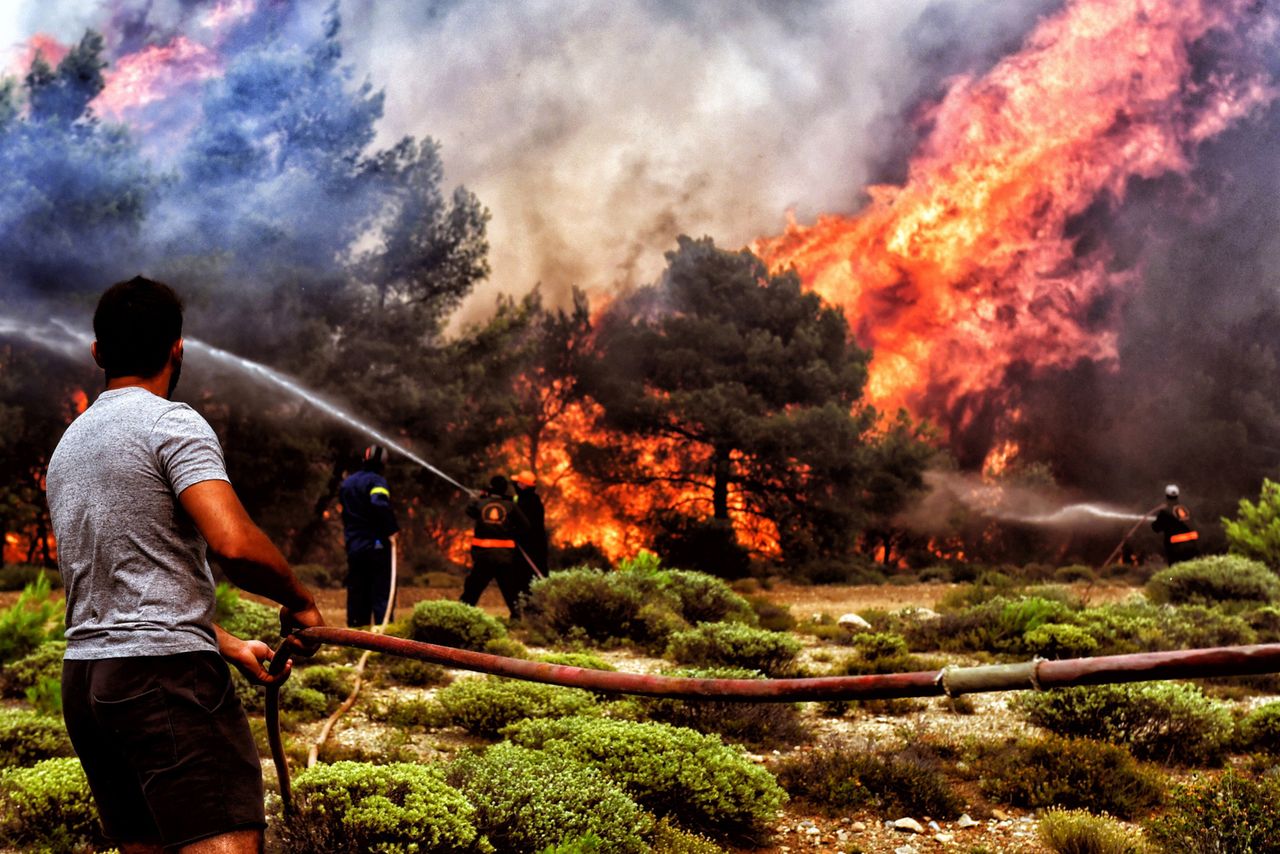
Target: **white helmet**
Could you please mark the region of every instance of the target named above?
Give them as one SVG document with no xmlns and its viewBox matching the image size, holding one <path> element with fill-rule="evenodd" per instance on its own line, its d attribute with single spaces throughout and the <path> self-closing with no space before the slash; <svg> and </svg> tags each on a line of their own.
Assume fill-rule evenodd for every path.
<svg viewBox="0 0 1280 854">
<path fill-rule="evenodd" d="M 1170 484 L 1166 486 L 1165 493 L 1166 498 L 1171 499 L 1177 499 L 1180 494 L 1179 487 L 1175 484 Z"/>
</svg>

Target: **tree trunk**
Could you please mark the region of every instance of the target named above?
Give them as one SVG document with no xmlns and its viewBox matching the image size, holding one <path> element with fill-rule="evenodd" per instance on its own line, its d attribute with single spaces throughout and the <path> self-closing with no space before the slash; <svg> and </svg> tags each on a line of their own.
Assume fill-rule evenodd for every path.
<svg viewBox="0 0 1280 854">
<path fill-rule="evenodd" d="M 728 500 L 728 489 L 731 473 L 731 464 L 730 449 L 724 448 L 716 448 L 713 459 L 713 519 L 729 521 Z"/>
<path fill-rule="evenodd" d="M 312 552 L 319 537 L 328 526 L 325 513 L 338 495 L 339 488 L 342 482 L 344 469 L 342 456 L 338 455 L 334 462 L 330 477 L 325 490 L 317 499 L 313 507 L 311 518 L 294 539 L 291 545 L 289 559 L 296 563 L 305 562 Z"/>
</svg>

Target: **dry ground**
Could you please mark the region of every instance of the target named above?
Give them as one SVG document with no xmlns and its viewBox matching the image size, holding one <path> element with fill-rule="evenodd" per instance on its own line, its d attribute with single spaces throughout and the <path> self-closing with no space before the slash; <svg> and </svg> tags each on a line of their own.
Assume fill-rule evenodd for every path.
<svg viewBox="0 0 1280 854">
<path fill-rule="evenodd" d="M 926 854 L 930 852 L 989 852 L 1048 852 L 1035 841 L 1035 818 L 1018 810 L 989 810 L 976 801 L 970 813 L 979 825 L 963 829 L 954 822 L 940 822 L 921 836 L 886 828 L 885 821 L 903 817 L 864 810 L 837 817 L 814 815 L 793 804 L 782 815 L 773 844 L 741 852 L 837 852 L 874 854 Z M 823 718 L 814 707 L 805 712 L 816 733 L 814 745 L 846 739 L 892 742 L 904 727 L 935 734 L 950 741 L 972 736 L 984 738 L 1027 731 L 1025 726 L 1007 710 L 1005 695 L 994 694 L 973 696 L 974 714 L 956 715 L 944 700 L 918 700 L 907 714 L 881 715 L 855 711 L 842 718 Z M 933 607 L 955 584 L 809 586 L 776 584 L 760 592 L 776 603 L 788 606 L 795 617 L 802 620 L 823 613 L 834 616 L 870 608 L 896 610 L 908 607 Z M 414 689 L 373 689 L 335 729 L 335 743 L 348 747 L 376 744 L 389 736 L 384 727 L 370 720 L 360 708 L 384 692 Z M 416 602 L 426 599 L 457 599 L 460 587 L 411 587 L 400 590 L 395 615 L 406 616 Z M 653 672 L 664 663 L 620 650 L 603 654 L 620 670 Z M 1133 587 L 1076 585 L 1075 590 L 1091 604 L 1122 599 L 1134 592 Z M 830 647 L 809 638 L 803 657 L 817 673 L 831 660 L 847 653 L 847 648 Z M 344 622 L 345 592 L 325 589 L 317 595 L 322 610 L 331 623 L 340 625 Z M 467 740 L 449 745 L 450 737 L 430 734 L 414 737 L 428 754 L 455 749 Z M 481 599 L 481 608 L 503 617 L 507 612 L 495 585 Z M 320 724 L 312 724 L 297 735 L 303 738 L 313 737 Z M 11 604 L 17 593 L 0 593 L 0 607 Z M 778 756 L 760 756 L 761 762 L 772 763 Z M 930 816 L 911 816 L 927 826 Z M 269 778 L 274 776 L 268 761 L 265 768 Z"/>
</svg>

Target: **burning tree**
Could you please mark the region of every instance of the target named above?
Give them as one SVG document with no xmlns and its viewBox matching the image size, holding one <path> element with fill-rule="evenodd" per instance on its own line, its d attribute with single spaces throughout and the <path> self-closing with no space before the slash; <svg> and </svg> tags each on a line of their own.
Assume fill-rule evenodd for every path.
<svg viewBox="0 0 1280 854">
<path fill-rule="evenodd" d="M 735 514 L 767 520 L 777 531 L 777 545 L 792 559 L 849 554 L 871 511 L 868 498 L 877 447 L 876 412 L 861 402 L 870 354 L 853 345 L 846 317 L 815 294 L 803 292 L 794 273 L 773 273 L 751 252 L 719 250 L 710 239 L 681 238 L 660 281 L 618 299 L 605 310 L 596 327 L 596 359 L 585 368 L 584 389 L 601 406 L 603 427 L 662 444 L 658 456 L 652 447 L 581 448 L 577 457 L 586 470 L 602 482 L 671 486 L 685 496 L 681 514 L 707 516 L 727 531 Z M 909 475 L 900 482 L 904 490 L 914 485 Z"/>
</svg>

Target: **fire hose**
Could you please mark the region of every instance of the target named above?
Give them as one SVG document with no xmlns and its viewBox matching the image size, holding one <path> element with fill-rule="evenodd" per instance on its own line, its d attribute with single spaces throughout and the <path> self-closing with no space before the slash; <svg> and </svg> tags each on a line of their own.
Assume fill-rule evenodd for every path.
<svg viewBox="0 0 1280 854">
<path fill-rule="evenodd" d="M 325 626 L 301 629 L 290 637 L 312 644 L 330 644 L 361 649 L 499 676 L 611 694 L 628 694 L 696 701 L 781 702 L 886 699 L 1021 690 L 1144 681 L 1280 673 L 1280 643 L 1056 660 L 1037 659 L 1019 663 L 965 667 L 951 665 L 938 670 L 878 675 L 765 679 L 722 679 L 677 677 L 603 671 L 507 657 L 351 629 Z M 279 727 L 279 682 L 266 687 L 266 729 L 286 818 L 293 816 L 291 785 Z M 279 674 L 289 659 L 284 640 L 271 663 L 270 673 Z"/>
</svg>

